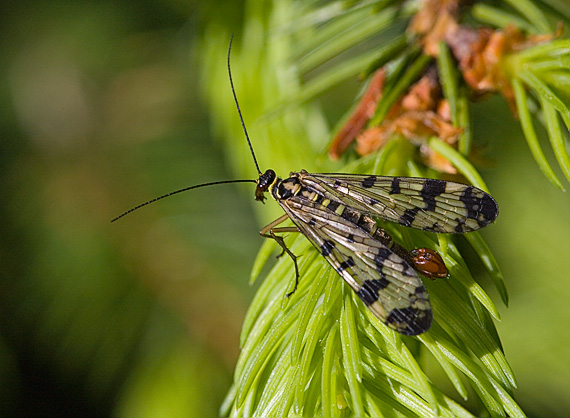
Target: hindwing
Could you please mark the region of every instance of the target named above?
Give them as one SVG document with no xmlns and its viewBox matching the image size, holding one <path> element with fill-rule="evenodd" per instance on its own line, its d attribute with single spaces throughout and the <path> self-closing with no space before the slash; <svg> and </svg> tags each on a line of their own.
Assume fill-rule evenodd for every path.
<svg viewBox="0 0 570 418">
<path fill-rule="evenodd" d="M 417 335 L 429 329 L 432 321 L 432 312 L 428 294 L 422 281 L 412 267 L 403 259 L 366 231 L 323 205 L 299 195 L 277 201 L 299 229 L 320 252 L 329 263 L 348 284 L 379 319 L 398 332 L 407 335 Z"/>
</svg>

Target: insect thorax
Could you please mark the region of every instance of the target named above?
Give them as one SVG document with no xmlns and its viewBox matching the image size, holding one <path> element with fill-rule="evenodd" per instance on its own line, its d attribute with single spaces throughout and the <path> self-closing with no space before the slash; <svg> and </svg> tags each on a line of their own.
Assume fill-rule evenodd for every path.
<svg viewBox="0 0 570 418">
<path fill-rule="evenodd" d="M 296 195 L 303 190 L 301 183 L 297 177 L 291 177 L 283 180 L 277 179 L 272 187 L 272 193 L 273 197 L 277 200 L 285 200 Z"/>
<path fill-rule="evenodd" d="M 333 198 L 330 194 L 326 195 L 321 191 L 314 189 L 303 182 L 302 175 L 307 174 L 304 170 L 298 173 L 292 172 L 289 178 L 281 180 L 277 178 L 271 186 L 272 195 L 274 199 L 281 202 L 296 197 L 310 205 L 321 205 L 331 212 L 331 216 L 336 216 L 341 217 L 352 224 L 353 226 L 363 230 L 372 237 L 376 239 L 389 248 L 393 247 L 394 241 L 391 235 L 385 230 L 379 227 L 376 221 L 371 217 L 354 208 L 348 206 L 339 200 Z"/>
</svg>

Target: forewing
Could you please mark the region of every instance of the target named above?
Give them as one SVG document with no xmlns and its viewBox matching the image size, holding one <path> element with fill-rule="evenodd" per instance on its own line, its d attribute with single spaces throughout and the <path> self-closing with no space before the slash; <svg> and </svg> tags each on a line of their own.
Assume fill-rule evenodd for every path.
<svg viewBox="0 0 570 418">
<path fill-rule="evenodd" d="M 338 273 L 351 287 L 361 299 L 381 321 L 400 333 L 407 335 L 417 335 L 428 330 L 432 321 L 432 312 L 428 294 L 420 278 L 408 263 L 362 229 L 315 202 L 296 196 L 279 202 L 291 219 Z"/>
<path fill-rule="evenodd" d="M 313 174 L 302 172 L 297 174 L 304 185 L 311 187 L 328 197 L 335 198 L 367 215 L 398 223 L 405 226 L 438 233 L 463 233 L 473 231 L 486 226 L 495 220 L 498 214 L 498 205 L 490 195 L 475 187 L 458 183 L 434 179 L 364 175 L 334 174 Z"/>
</svg>

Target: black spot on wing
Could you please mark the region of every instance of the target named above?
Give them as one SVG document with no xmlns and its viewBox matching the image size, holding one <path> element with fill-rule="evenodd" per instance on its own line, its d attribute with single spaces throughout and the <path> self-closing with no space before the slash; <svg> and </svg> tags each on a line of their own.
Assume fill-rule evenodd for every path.
<svg viewBox="0 0 570 418">
<path fill-rule="evenodd" d="M 497 203 L 493 197 L 486 193 L 481 200 L 481 207 L 480 212 L 483 216 L 485 220 L 489 223 L 493 222 L 497 217 L 499 212 L 499 208 Z"/>
<path fill-rule="evenodd" d="M 387 280 L 383 278 L 382 279 L 366 280 L 363 283 L 360 289 L 356 293 L 364 303 L 367 307 L 371 305 L 378 300 L 378 292 L 382 290 L 387 287 L 391 283 Z"/>
<path fill-rule="evenodd" d="M 454 220 L 458 223 L 457 224 L 454 229 L 456 233 L 463 233 L 468 231 L 470 229 L 466 227 L 464 218 L 457 218 Z"/>
<path fill-rule="evenodd" d="M 443 180 L 433 179 L 426 179 L 422 188 L 422 195 L 427 194 L 425 195 L 437 196 L 443 194 L 445 191 L 447 182 Z"/>
<path fill-rule="evenodd" d="M 417 286 L 414 291 L 414 295 L 416 298 L 417 300 L 417 296 L 420 296 L 420 298 L 425 298 L 426 293 L 426 289 L 424 285 L 422 284 L 418 286 Z"/>
<path fill-rule="evenodd" d="M 372 176 L 366 177 L 361 183 L 364 188 L 369 188 L 373 187 L 376 181 L 377 177 L 373 175 Z"/>
<path fill-rule="evenodd" d="M 335 244 L 333 241 L 329 240 L 325 240 L 321 246 L 321 248 L 320 249 L 323 256 L 328 256 L 331 254 L 332 250 L 335 246 Z"/>
<path fill-rule="evenodd" d="M 384 274 L 382 270 L 385 262 L 392 253 L 389 249 L 385 248 L 378 248 L 378 253 L 375 255 L 374 260 L 376 267 L 377 271 L 384 277 Z"/>
<path fill-rule="evenodd" d="M 420 210 L 421 209 L 416 207 L 411 209 L 406 209 L 399 219 L 399 223 L 404 226 L 410 227 L 415 219 L 415 218 L 417 214 Z"/>
<path fill-rule="evenodd" d="M 401 193 L 400 184 L 400 178 L 396 177 L 392 180 L 391 184 L 391 188 L 389 194 L 399 194 Z"/>
<path fill-rule="evenodd" d="M 412 307 L 405 308 L 392 310 L 386 320 L 386 323 L 404 335 L 418 335 L 426 331 L 431 327 L 432 319 L 432 310 L 422 310 Z"/>
<path fill-rule="evenodd" d="M 463 192 L 460 198 L 460 200 L 464 205 L 467 212 L 467 217 L 476 220 L 481 228 L 493 222 L 498 215 L 498 206 L 496 201 L 488 194 L 472 186 L 468 186 Z"/>
<path fill-rule="evenodd" d="M 352 257 L 348 257 L 347 259 L 340 264 L 339 270 L 342 271 L 346 270 L 346 269 L 354 266 L 355 264 L 354 259 L 353 261 Z"/>
<path fill-rule="evenodd" d="M 446 182 L 441 180 L 431 179 L 426 179 L 422 188 L 420 194 L 423 200 L 426 205 L 425 210 L 434 211 L 436 206 L 435 196 L 436 197 L 444 193 L 446 188 Z"/>
</svg>

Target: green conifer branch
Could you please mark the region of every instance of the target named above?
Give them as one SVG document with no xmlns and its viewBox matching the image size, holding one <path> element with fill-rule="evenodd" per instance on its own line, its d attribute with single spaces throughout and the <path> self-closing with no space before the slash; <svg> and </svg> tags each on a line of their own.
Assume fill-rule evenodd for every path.
<svg viewBox="0 0 570 418">
<path fill-rule="evenodd" d="M 430 247 L 442 254 L 451 278 L 426 283 L 434 309 L 434 323 L 430 331 L 417 337 L 403 337 L 379 322 L 301 234 L 288 234 L 284 242 L 298 258 L 301 277 L 297 291 L 287 299 L 295 273 L 290 258 L 280 257 L 265 277 L 249 309 L 242 332 L 242 349 L 232 385 L 221 413 L 230 416 L 473 416 L 465 407 L 452 400 L 424 370 L 424 358 L 439 363 L 461 399 L 477 397 L 490 416 L 525 416 L 512 396 L 516 383 L 493 322 L 500 315 L 492 300 L 472 276 L 457 246 L 458 237 L 440 238 L 423 232 L 382 224 L 399 242 L 412 247 Z M 262 9 L 262 1 L 250 1 L 242 34 L 237 35 L 232 56 L 232 68 L 236 89 L 261 167 L 271 167 L 283 175 L 302 168 L 316 172 L 338 172 L 433 176 L 438 173 L 414 161 L 415 147 L 397 135 L 377 152 L 357 159 L 352 153 L 343 164 L 330 162 L 321 152 L 331 138 L 322 110 L 309 100 L 358 73 L 365 78 L 384 65 L 388 74 L 383 95 L 371 124 L 381 123 L 392 106 L 423 73 L 432 60 L 421 52 L 416 38 L 402 32 L 422 3 L 389 1 L 313 3 L 306 7 L 294 2 L 280 2 L 269 11 Z M 504 64 L 514 89 L 516 101 L 526 137 L 541 168 L 555 184 L 562 185 L 540 152 L 530 121 L 532 115 L 539 116 L 546 125 L 557 160 L 567 179 L 570 164 L 564 145 L 570 118 L 564 99 L 570 97 L 567 60 L 568 41 L 560 38 L 511 54 Z M 214 124 L 226 141 L 230 158 L 242 178 L 256 176 L 231 99 L 223 61 L 230 32 L 216 26 L 207 33 L 202 44 L 204 89 L 217 119 Z M 473 148 L 469 92 L 446 44 L 435 60 L 453 124 L 463 129 L 456 149 L 435 137 L 428 139 L 427 145 L 444 157 L 471 182 L 485 189 L 484 181 L 468 159 Z M 533 33 L 543 33 L 550 27 L 543 14 L 531 0 L 496 9 L 479 2 L 470 11 L 475 18 L 499 26 L 508 20 Z M 505 304 L 509 301 L 503 277 L 490 249 L 477 233 L 466 237 L 495 284 Z M 264 243 L 253 266 L 252 280 L 256 279 L 277 249 L 273 241 Z M 265 223 L 280 215 L 278 204 L 267 204 L 259 214 Z M 526 111 L 530 93 L 537 105 L 535 111 Z"/>
</svg>

